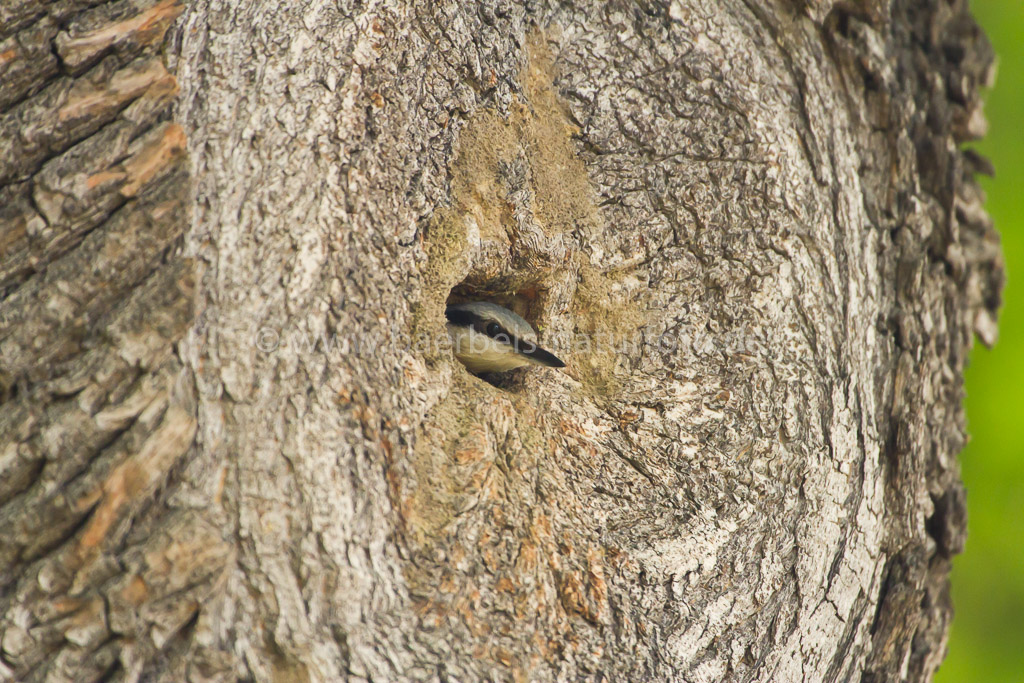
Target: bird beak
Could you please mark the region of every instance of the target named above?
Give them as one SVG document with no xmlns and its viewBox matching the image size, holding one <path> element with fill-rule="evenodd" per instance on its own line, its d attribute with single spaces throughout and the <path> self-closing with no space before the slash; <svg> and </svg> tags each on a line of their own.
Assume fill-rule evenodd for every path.
<svg viewBox="0 0 1024 683">
<path fill-rule="evenodd" d="M 528 344 L 519 350 L 520 354 L 529 359 L 532 363 L 543 366 L 549 367 L 560 368 L 565 367 L 565 363 L 554 355 L 534 344 Z"/>
</svg>

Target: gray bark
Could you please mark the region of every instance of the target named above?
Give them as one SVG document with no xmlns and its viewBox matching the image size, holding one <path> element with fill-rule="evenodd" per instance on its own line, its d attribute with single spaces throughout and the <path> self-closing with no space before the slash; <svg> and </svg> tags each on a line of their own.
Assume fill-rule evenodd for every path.
<svg viewBox="0 0 1024 683">
<path fill-rule="evenodd" d="M 991 53 L 962 0 L 530 2 L 298 2 L 7 0 L 0 7 L 0 601 L 0 678 L 12 680 L 253 681 L 428 680 L 927 681 L 943 659 L 951 614 L 947 572 L 965 537 L 965 509 L 956 456 L 964 441 L 963 370 L 974 333 L 992 344 L 1002 281 L 1001 253 L 973 176 L 988 163 L 961 145 L 984 132 L 978 88 L 990 80 Z M 526 369 L 489 382 L 468 374 L 444 344 L 444 303 L 476 297 L 509 305 L 540 329 L 542 344 L 570 363 L 565 372 Z"/>
</svg>

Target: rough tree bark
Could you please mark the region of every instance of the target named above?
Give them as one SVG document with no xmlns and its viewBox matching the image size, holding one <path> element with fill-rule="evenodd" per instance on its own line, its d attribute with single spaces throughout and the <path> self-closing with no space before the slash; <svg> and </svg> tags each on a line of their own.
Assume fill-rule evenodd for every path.
<svg viewBox="0 0 1024 683">
<path fill-rule="evenodd" d="M 964 497 L 955 457 L 964 440 L 962 372 L 974 333 L 992 343 L 1002 275 L 999 247 L 972 176 L 988 163 L 960 146 L 984 131 L 977 88 L 989 80 L 991 53 L 962 0 L 526 2 L 125 0 L 2 0 L 0 33 L 0 675 L 9 680 L 457 680 L 926 681 L 942 660 L 951 615 L 947 571 L 964 538 Z M 491 383 L 467 374 L 444 346 L 443 305 L 473 296 L 508 304 L 541 328 L 544 344 L 570 362 L 567 371 L 525 370 Z"/>
</svg>

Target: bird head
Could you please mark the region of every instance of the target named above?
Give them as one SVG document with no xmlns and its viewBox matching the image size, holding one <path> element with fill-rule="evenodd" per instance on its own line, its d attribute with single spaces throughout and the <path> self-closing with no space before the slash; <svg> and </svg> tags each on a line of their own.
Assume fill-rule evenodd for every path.
<svg viewBox="0 0 1024 683">
<path fill-rule="evenodd" d="M 488 302 L 468 302 L 449 306 L 446 310 L 447 328 L 452 338 L 456 357 L 473 373 L 500 372 L 529 365 L 537 365 L 549 367 L 564 367 L 565 363 L 538 345 L 536 332 L 526 320 L 504 307 Z"/>
</svg>

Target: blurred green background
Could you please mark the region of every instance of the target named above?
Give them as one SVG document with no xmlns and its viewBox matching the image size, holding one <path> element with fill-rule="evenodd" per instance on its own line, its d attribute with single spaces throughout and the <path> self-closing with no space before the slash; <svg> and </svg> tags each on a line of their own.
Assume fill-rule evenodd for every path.
<svg viewBox="0 0 1024 683">
<path fill-rule="evenodd" d="M 1024 3 L 1020 0 L 971 0 L 972 11 L 992 42 L 999 59 L 996 86 L 986 94 L 985 113 L 990 125 L 987 137 L 974 146 L 995 163 L 996 177 L 981 179 L 988 197 L 987 208 L 1001 236 L 1009 276 L 999 321 L 1000 339 L 992 351 L 976 343 L 967 374 L 967 412 L 971 441 L 960 457 L 967 496 L 969 521 L 966 552 L 954 560 L 952 591 L 955 608 L 948 657 L 937 674 L 935 683 L 1024 683 L 1024 408 L 1024 282 L 1017 277 L 1024 267 Z"/>
</svg>

